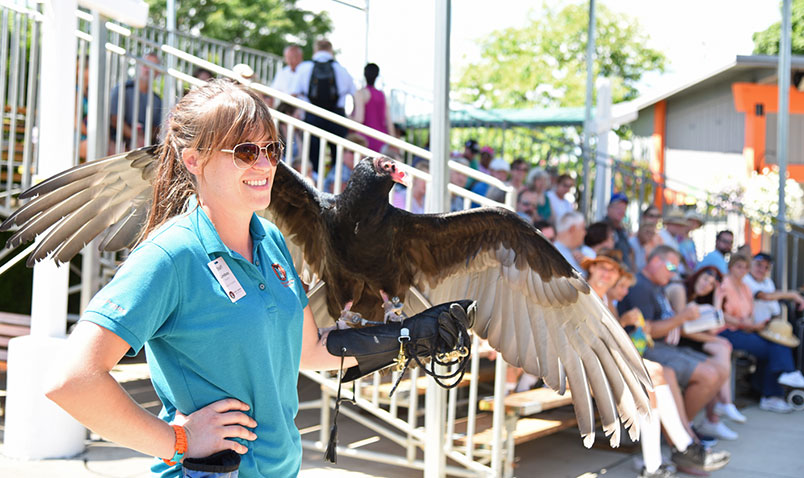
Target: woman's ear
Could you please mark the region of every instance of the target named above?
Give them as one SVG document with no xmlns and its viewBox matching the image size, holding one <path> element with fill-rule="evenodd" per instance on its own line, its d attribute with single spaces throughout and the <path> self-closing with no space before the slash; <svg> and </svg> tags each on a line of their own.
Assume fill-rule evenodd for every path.
<svg viewBox="0 0 804 478">
<path fill-rule="evenodd" d="M 188 171 L 194 175 L 199 176 L 201 175 L 201 163 L 199 155 L 198 150 L 189 148 L 185 148 L 182 152 L 182 161 Z"/>
</svg>

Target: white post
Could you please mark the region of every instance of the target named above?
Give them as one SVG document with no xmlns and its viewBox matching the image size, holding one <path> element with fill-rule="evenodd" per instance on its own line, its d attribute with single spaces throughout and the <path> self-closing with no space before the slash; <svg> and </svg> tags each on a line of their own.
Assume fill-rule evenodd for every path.
<svg viewBox="0 0 804 478">
<path fill-rule="evenodd" d="M 608 200 L 611 196 L 612 166 L 608 148 L 608 138 L 612 123 L 611 112 L 612 104 L 610 79 L 602 78 L 597 82 L 598 90 L 596 116 L 594 123 L 597 136 L 595 188 L 595 220 L 600 221 L 605 217 Z"/>
<path fill-rule="evenodd" d="M 435 36 L 433 110 L 431 125 L 431 149 L 433 156 L 430 166 L 433 181 L 428 192 L 431 196 L 428 201 L 431 211 L 445 211 L 447 203 L 447 162 L 449 147 L 449 100 L 450 20 L 451 4 L 450 0 L 436 0 L 435 5 Z M 425 433 L 424 478 L 441 478 L 445 476 L 446 458 L 444 449 L 445 421 L 445 403 L 446 393 L 434 380 L 429 379 L 425 400 Z"/>
<path fill-rule="evenodd" d="M 65 337 L 68 278 L 68 267 L 57 268 L 51 260 L 34 267 L 31 335 L 12 339 L 9 346 L 7 385 L 8 391 L 3 453 L 8 456 L 37 459 L 74 456 L 84 450 L 85 428 L 43 395 L 44 377 L 59 356 Z M 40 104 L 43 110 L 40 116 L 39 177 L 47 177 L 71 166 L 74 143 L 76 79 L 76 0 L 51 0 L 44 3 L 42 34 L 41 78 L 42 82 Z"/>
</svg>

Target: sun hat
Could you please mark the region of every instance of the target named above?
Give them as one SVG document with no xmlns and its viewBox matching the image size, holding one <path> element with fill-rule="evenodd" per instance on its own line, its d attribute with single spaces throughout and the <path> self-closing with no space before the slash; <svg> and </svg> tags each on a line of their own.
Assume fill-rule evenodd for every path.
<svg viewBox="0 0 804 478">
<path fill-rule="evenodd" d="M 782 318 L 777 318 L 770 320 L 764 329 L 758 332 L 759 335 L 769 341 L 792 348 L 797 347 L 800 343 L 799 339 L 793 335 L 792 325 L 786 320 Z"/>
<path fill-rule="evenodd" d="M 591 266 L 600 263 L 605 262 L 610 264 L 622 272 L 623 268 L 621 251 L 614 249 L 602 249 L 594 258 L 586 257 L 581 261 L 581 267 L 588 271 Z"/>
<path fill-rule="evenodd" d="M 697 228 L 705 224 L 705 218 L 695 210 L 689 210 L 685 215 L 690 227 Z M 693 226 L 692 221 L 696 221 L 698 224 L 697 226 Z"/>
<path fill-rule="evenodd" d="M 689 223 L 685 216 L 682 212 L 678 211 L 672 211 L 667 217 L 663 218 L 663 224 L 671 224 L 683 226 L 688 226 Z"/>
</svg>

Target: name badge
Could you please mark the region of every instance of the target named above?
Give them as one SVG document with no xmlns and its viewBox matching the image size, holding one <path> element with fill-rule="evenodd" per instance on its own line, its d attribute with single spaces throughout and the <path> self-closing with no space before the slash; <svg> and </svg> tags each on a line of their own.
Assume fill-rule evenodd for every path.
<svg viewBox="0 0 804 478">
<path fill-rule="evenodd" d="M 211 270 L 214 276 L 223 288 L 227 295 L 233 303 L 246 295 L 244 290 L 232 272 L 228 265 L 222 257 L 219 257 L 208 263 L 208 266 Z"/>
</svg>

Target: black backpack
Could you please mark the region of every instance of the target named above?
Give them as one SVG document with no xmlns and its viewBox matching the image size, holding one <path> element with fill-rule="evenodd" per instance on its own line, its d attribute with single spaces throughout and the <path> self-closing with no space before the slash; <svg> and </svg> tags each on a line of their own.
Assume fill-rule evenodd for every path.
<svg viewBox="0 0 804 478">
<path fill-rule="evenodd" d="M 308 97 L 311 103 L 329 111 L 336 111 L 339 96 L 335 76 L 335 72 L 332 64 L 334 60 L 330 60 L 323 62 L 315 61 L 310 80 L 308 92 Z"/>
</svg>

